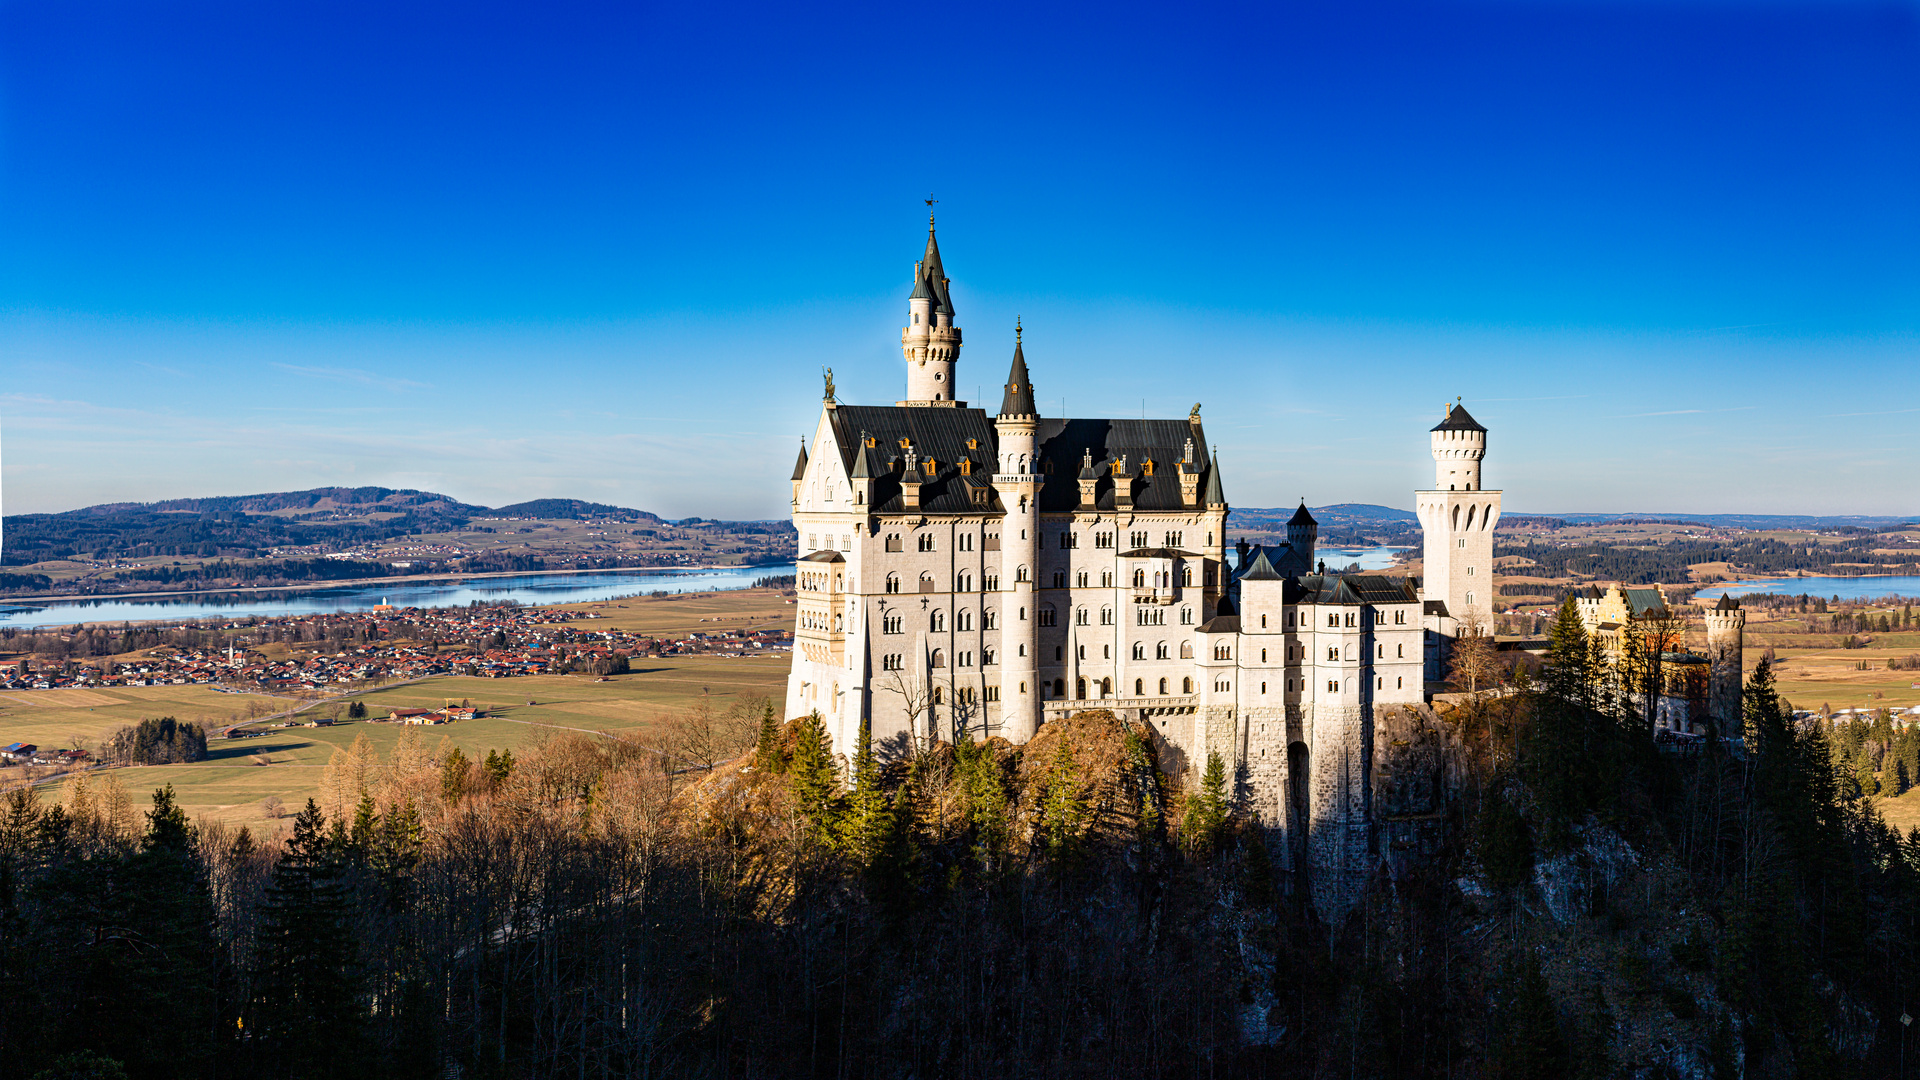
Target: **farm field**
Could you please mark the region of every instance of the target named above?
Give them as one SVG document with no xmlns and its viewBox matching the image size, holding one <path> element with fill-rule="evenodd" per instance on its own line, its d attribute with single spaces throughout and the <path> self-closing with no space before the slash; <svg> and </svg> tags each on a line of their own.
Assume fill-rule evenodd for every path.
<svg viewBox="0 0 1920 1080">
<path fill-rule="evenodd" d="M 0 745 L 20 741 L 47 747 L 97 746 L 103 738 L 122 727 L 137 724 L 140 720 L 167 716 L 208 727 L 221 726 L 293 707 L 297 702 L 289 698 L 260 694 L 229 693 L 204 685 L 171 686 L 0 692 Z"/>
<path fill-rule="evenodd" d="M 777 697 L 784 692 L 788 653 L 742 658 L 692 656 L 640 661 L 634 672 L 603 683 L 581 676 L 535 676 L 501 680 L 450 676 L 356 694 L 338 701 L 365 700 L 371 717 L 382 717 L 392 708 L 426 708 L 466 700 L 491 714 L 468 722 L 420 728 L 373 722 L 344 722 L 331 727 L 263 727 L 266 734 L 251 739 L 210 741 L 208 760 L 191 764 L 132 768 L 113 771 L 142 810 L 154 789 L 170 782 L 189 817 L 210 817 L 272 830 L 290 827 L 290 817 L 274 823 L 265 817 L 261 801 L 275 795 L 293 809 L 319 790 L 322 773 L 333 752 L 365 734 L 384 760 L 405 731 L 416 731 L 430 748 L 447 739 L 470 757 L 484 757 L 489 750 L 515 748 L 555 731 L 603 732 L 649 740 L 674 711 L 692 706 L 706 692 L 715 710 L 724 711 L 748 697 Z M 203 691 L 211 698 L 239 698 L 199 687 L 115 689 L 114 694 L 145 695 L 144 702 L 119 705 L 125 715 L 102 716 L 102 706 L 45 704 L 33 710 L 34 730 L 79 733 L 94 740 L 145 716 L 174 715 L 181 719 L 199 719 L 162 692 Z M 225 724 L 228 713 L 203 708 L 208 718 Z M 58 798 L 59 783 L 42 789 L 45 797 Z M 38 697 L 71 692 L 49 691 L 5 697 Z M 0 733 L 6 730 L 6 712 L 0 712 Z"/>
</svg>

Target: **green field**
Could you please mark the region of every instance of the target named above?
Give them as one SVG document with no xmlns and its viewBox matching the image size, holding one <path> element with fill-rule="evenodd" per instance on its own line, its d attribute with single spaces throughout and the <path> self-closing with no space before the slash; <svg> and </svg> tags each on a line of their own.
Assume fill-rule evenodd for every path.
<svg viewBox="0 0 1920 1080">
<path fill-rule="evenodd" d="M 97 746 L 106 735 L 143 719 L 167 716 L 212 728 L 283 710 L 297 705 L 294 699 L 266 695 L 227 693 L 208 686 L 184 685 L 180 686 L 45 690 L 0 693 L 0 745 L 17 741 L 48 747 Z"/>
<path fill-rule="evenodd" d="M 208 760 L 192 764 L 122 769 L 116 773 L 142 808 L 152 790 L 170 782 L 187 814 L 258 825 L 266 821 L 261 801 L 275 795 L 293 808 L 318 791 L 322 773 L 334 750 L 365 734 L 384 759 L 405 730 L 416 730 L 431 748 L 445 736 L 470 756 L 522 745 L 546 732 L 570 729 L 648 739 L 673 712 L 694 705 L 706 691 L 715 709 L 725 710 L 741 698 L 782 695 L 787 669 L 787 653 L 739 659 L 694 656 L 638 661 L 633 673 L 602 682 L 579 676 L 538 676 L 508 679 L 445 677 L 363 693 L 340 701 L 365 700 L 371 718 L 383 717 L 392 708 L 437 707 L 466 700 L 490 714 L 474 721 L 415 729 L 385 723 L 353 722 L 322 728 L 269 726 L 261 738 L 210 741 Z M 46 691 L 0 696 L 42 703 L 32 705 L 9 704 L 0 714 L 0 732 L 7 740 L 42 741 L 70 746 L 77 738 L 94 743 L 124 724 L 160 715 L 224 723 L 241 695 L 228 695 L 203 687 L 157 687 L 104 691 Z M 113 695 L 116 703 L 91 702 L 87 694 Z M 42 789 L 46 797 L 58 797 L 58 783 Z M 265 698 L 276 710 L 288 704 L 283 699 Z"/>
</svg>

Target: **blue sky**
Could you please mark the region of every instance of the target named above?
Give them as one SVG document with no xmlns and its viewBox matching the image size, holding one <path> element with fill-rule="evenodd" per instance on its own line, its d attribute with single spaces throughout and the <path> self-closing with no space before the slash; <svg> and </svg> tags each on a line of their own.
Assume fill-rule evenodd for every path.
<svg viewBox="0 0 1920 1080">
<path fill-rule="evenodd" d="M 931 191 L 966 346 L 958 386 L 995 406 L 1019 315 L 1044 412 L 1179 416 L 1200 400 L 1237 504 L 1376 502 L 1404 507 L 1431 476 L 1424 433 L 1456 395 L 1492 430 L 1487 476 L 1515 511 L 1916 513 L 1920 422 L 1920 7 L 1845 3 L 1547 3 L 1182 6 L 891 5 L 818 12 L 805 5 L 90 3 L 0 3 L 0 466 L 7 512 L 341 484 L 422 487 L 486 505 L 561 495 L 701 516 L 782 517 L 794 444 L 814 424 L 822 365 L 833 365 L 843 401 L 892 402 L 902 390 L 898 332 Z"/>
</svg>

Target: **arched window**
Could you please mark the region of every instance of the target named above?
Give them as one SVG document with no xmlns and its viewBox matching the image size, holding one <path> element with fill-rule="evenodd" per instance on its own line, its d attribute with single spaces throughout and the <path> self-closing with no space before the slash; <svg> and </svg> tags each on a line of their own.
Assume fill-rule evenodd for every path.
<svg viewBox="0 0 1920 1080">
<path fill-rule="evenodd" d="M 922 552 L 930 552 L 935 550 L 935 536 L 931 533 L 921 533 L 918 538 L 918 550 Z"/>
<path fill-rule="evenodd" d="M 1267 662 L 1267 649 L 1262 649 L 1260 654 L 1262 664 Z"/>
<path fill-rule="evenodd" d="M 935 584 L 933 576 L 929 573 L 923 573 L 920 578 L 919 583 L 919 592 L 923 594 L 930 594 L 935 592 Z"/>
<path fill-rule="evenodd" d="M 900 579 L 898 573 L 891 573 L 887 575 L 885 583 L 885 593 L 896 594 L 900 592 Z"/>
<path fill-rule="evenodd" d="M 1101 625 L 1113 625 L 1113 613 L 1111 607 L 1103 607 L 1101 610 Z"/>
<path fill-rule="evenodd" d="M 1042 604 L 1038 610 L 1038 626 L 1057 626 L 1057 611 L 1052 604 Z"/>
<path fill-rule="evenodd" d="M 943 611 L 937 609 L 930 612 L 930 620 L 929 627 L 930 631 L 937 632 L 945 631 L 945 619 Z"/>
<path fill-rule="evenodd" d="M 1056 698 L 1064 698 L 1066 691 L 1065 683 L 1064 679 L 1056 679 L 1053 683 L 1053 696 Z"/>
<path fill-rule="evenodd" d="M 1103 699 L 1112 696 L 1112 682 L 1110 678 L 1101 679 L 1100 686 L 1100 695 Z"/>
<path fill-rule="evenodd" d="M 1135 679 L 1134 695 L 1138 697 L 1144 696 L 1144 681 L 1141 679 Z"/>
<path fill-rule="evenodd" d="M 1181 643 L 1180 652 L 1180 659 L 1193 659 L 1193 647 L 1191 641 L 1186 641 Z"/>
<path fill-rule="evenodd" d="M 931 659 L 931 667 L 935 669 L 944 669 L 946 665 L 945 655 L 943 650 L 937 649 L 933 651 Z"/>
<path fill-rule="evenodd" d="M 1089 612 L 1087 608 L 1082 607 L 1077 609 L 1076 614 L 1076 624 L 1082 626 L 1089 625 Z"/>
<path fill-rule="evenodd" d="M 1024 564 L 1016 568 L 1015 582 L 1026 582 L 1028 579 L 1028 569 Z"/>
<path fill-rule="evenodd" d="M 1190 587 L 1193 584 L 1192 579 L 1192 569 L 1191 565 L 1182 567 L 1181 574 L 1181 585 Z"/>
<path fill-rule="evenodd" d="M 1168 680 L 1164 677 L 1159 680 L 1158 687 L 1158 694 L 1165 697 L 1168 691 Z"/>
<path fill-rule="evenodd" d="M 1087 690 L 1086 681 L 1083 677 L 1076 680 L 1076 699 L 1084 700 L 1087 696 Z"/>
<path fill-rule="evenodd" d="M 1193 694 L 1193 681 L 1191 677 L 1187 677 L 1182 679 L 1182 694 Z"/>
<path fill-rule="evenodd" d="M 1136 568 L 1133 573 L 1133 587 L 1140 588 L 1145 586 L 1145 573 L 1144 569 Z"/>
<path fill-rule="evenodd" d="M 1267 615 L 1263 613 L 1260 617 L 1260 627 L 1264 629 L 1268 626 Z"/>
<path fill-rule="evenodd" d="M 1132 647 L 1132 658 L 1135 660 L 1145 660 L 1145 644 L 1141 642 L 1135 642 Z"/>
<path fill-rule="evenodd" d="M 1156 649 L 1156 659 L 1164 660 L 1169 658 L 1169 646 L 1167 642 L 1162 641 L 1157 644 Z"/>
<path fill-rule="evenodd" d="M 973 614 L 969 611 L 963 610 L 956 613 L 956 630 L 961 631 L 969 631 L 973 629 Z"/>
</svg>

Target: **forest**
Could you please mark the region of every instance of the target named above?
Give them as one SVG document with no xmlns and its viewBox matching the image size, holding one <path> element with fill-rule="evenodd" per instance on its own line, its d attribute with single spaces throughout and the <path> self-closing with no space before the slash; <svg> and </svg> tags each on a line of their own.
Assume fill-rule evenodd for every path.
<svg viewBox="0 0 1920 1080">
<path fill-rule="evenodd" d="M 1920 573 L 1920 551 L 1911 556 L 1885 554 L 1874 551 L 1890 544 L 1886 536 L 1853 529 L 1854 535 L 1835 543 L 1791 544 L 1766 537 L 1742 542 L 1676 540 L 1643 548 L 1604 543 L 1561 545 L 1540 542 L 1496 543 L 1496 556 L 1521 556 L 1538 567 L 1529 576 L 1592 578 L 1629 584 L 1648 584 L 1688 580 L 1689 567 L 1703 563 L 1725 562 L 1735 565 L 1744 573 L 1772 574 L 1800 570 L 1835 576 L 1902 573 Z"/>
<path fill-rule="evenodd" d="M 1097 709 L 1049 723 L 1025 746 L 970 737 L 833 748 L 818 717 L 762 717 L 739 757 L 689 769 L 660 747 L 567 731 L 480 762 L 409 733 L 383 762 L 366 747 L 344 753 L 283 840 L 184 816 L 164 787 L 137 809 L 119 770 L 73 780 L 57 800 L 19 789 L 0 811 L 0 1077 L 577 1077 L 1896 1076 L 1913 986 L 1920 837 L 1892 833 L 1837 765 L 1851 755 L 1822 724 L 1795 721 L 1763 666 L 1751 676 L 1740 737 L 1666 753 L 1565 605 L 1543 670 L 1431 711 L 1433 758 L 1383 785 L 1374 805 L 1380 856 L 1367 900 L 1336 927 L 1322 924 L 1238 802 L 1239 780 L 1215 755 L 1197 777 L 1165 776 L 1152 732 Z M 1423 786 L 1440 809 L 1408 818 L 1394 784 Z"/>
</svg>

